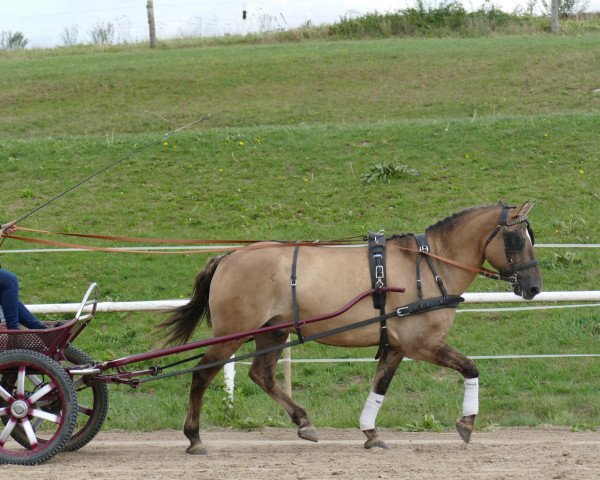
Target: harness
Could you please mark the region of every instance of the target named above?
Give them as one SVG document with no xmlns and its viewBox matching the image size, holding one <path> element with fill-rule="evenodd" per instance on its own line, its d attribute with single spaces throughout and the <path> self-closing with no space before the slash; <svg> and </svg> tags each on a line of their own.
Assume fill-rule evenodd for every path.
<svg viewBox="0 0 600 480">
<path fill-rule="evenodd" d="M 378 322 L 380 323 L 380 340 L 375 359 L 386 358 L 389 348 L 389 341 L 387 327 L 387 320 L 394 317 L 401 317 L 446 308 L 456 308 L 465 298 L 448 294 L 442 279 L 435 268 L 432 257 L 466 270 L 499 280 L 504 280 L 515 286 L 518 281 L 518 273 L 538 265 L 537 258 L 522 264 L 516 264 L 512 256 L 523 249 L 522 238 L 514 232 L 509 231 L 509 227 L 525 222 L 533 245 L 535 237 L 525 214 L 508 221 L 508 216 L 511 206 L 503 205 L 498 224 L 487 239 L 484 249 L 502 230 L 506 256 L 511 268 L 498 273 L 482 268 L 477 268 L 432 254 L 428 242 L 426 233 L 413 234 L 417 244 L 416 277 L 417 301 L 396 308 L 391 312 L 385 313 L 386 295 L 391 289 L 386 287 L 386 239 L 382 231 L 368 233 L 368 257 L 371 280 L 373 307 L 379 310 L 380 315 L 369 320 L 340 327 L 327 332 L 327 336 Z M 295 245 L 292 262 L 291 281 L 293 309 L 293 322 L 298 338 L 296 344 L 302 344 L 305 340 L 301 332 L 301 323 L 299 317 L 296 288 L 298 282 L 296 273 L 299 245 Z M 436 297 L 423 298 L 421 262 L 424 257 L 434 278 L 441 295 Z M 312 340 L 322 335 L 306 337 L 306 340 Z M 415 251 L 411 249 L 401 248 L 405 250 Z"/>
<path fill-rule="evenodd" d="M 374 308 L 379 309 L 380 315 L 368 320 L 344 326 L 325 332 L 327 336 L 357 328 L 361 326 L 380 322 L 380 342 L 375 358 L 386 358 L 389 348 L 389 342 L 387 330 L 387 320 L 394 317 L 401 317 L 444 308 L 455 308 L 465 299 L 459 296 L 448 296 L 442 280 L 436 271 L 432 261 L 428 256 L 429 248 L 425 234 L 415 235 L 419 249 L 419 253 L 416 265 L 416 273 L 418 297 L 417 301 L 396 308 L 391 312 L 385 314 L 386 295 L 388 291 L 393 290 L 386 287 L 385 264 L 385 254 L 386 240 L 382 232 L 374 233 L 369 231 L 369 248 L 368 248 L 371 276 L 372 289 L 371 293 Z M 294 344 L 301 344 L 308 340 L 313 340 L 322 336 L 316 335 L 306 338 L 302 335 L 297 298 L 297 265 L 299 245 L 295 245 L 293 255 L 290 282 L 292 292 L 293 314 L 293 323 L 298 339 Z M 441 292 L 441 296 L 424 299 L 421 284 L 420 261 L 425 256 L 428 265 L 434 276 Z"/>
<path fill-rule="evenodd" d="M 418 249 L 416 264 L 416 271 L 417 301 L 397 308 L 394 316 L 401 317 L 413 314 L 445 308 L 456 308 L 464 299 L 459 296 L 448 296 L 442 279 L 438 274 L 429 255 L 429 249 L 426 233 L 414 235 Z M 371 280 L 373 287 L 373 300 L 374 308 L 380 308 L 380 340 L 375 359 L 386 358 L 389 348 L 389 342 L 387 328 L 387 320 L 389 316 L 385 314 L 385 293 L 380 290 L 385 286 L 385 239 L 381 233 L 377 234 L 369 232 L 369 257 L 371 268 Z M 421 267 L 421 261 L 424 257 L 440 291 L 441 296 L 424 299 L 422 290 Z"/>
</svg>

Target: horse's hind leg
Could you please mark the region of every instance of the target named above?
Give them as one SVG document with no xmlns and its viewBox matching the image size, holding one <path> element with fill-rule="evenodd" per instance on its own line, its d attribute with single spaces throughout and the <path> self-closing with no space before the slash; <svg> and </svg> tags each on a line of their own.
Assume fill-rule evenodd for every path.
<svg viewBox="0 0 600 480">
<path fill-rule="evenodd" d="M 385 395 L 393 377 L 399 365 L 403 358 L 403 354 L 397 351 L 390 349 L 385 358 L 380 358 L 373 382 L 371 391 L 362 412 L 360 419 L 360 427 L 367 438 L 363 448 L 369 449 L 375 447 L 387 449 L 387 445 L 379 437 L 378 431 L 375 425 L 376 417 L 383 401 Z"/>
<path fill-rule="evenodd" d="M 201 455 L 205 455 L 207 452 L 200 438 L 199 431 L 201 410 L 203 402 L 203 398 L 206 390 L 223 365 L 205 368 L 198 370 L 193 373 L 190 393 L 188 413 L 184 425 L 184 433 L 190 442 L 190 446 L 186 450 L 187 454 Z M 221 361 L 228 359 L 242 345 L 236 341 L 214 345 L 209 347 L 201 361 L 197 364 L 199 366 Z"/>
<path fill-rule="evenodd" d="M 281 355 L 282 350 L 276 350 L 276 351 L 263 354 L 254 357 L 252 365 L 249 371 L 249 377 L 285 409 L 291 419 L 298 427 L 298 436 L 307 440 L 317 442 L 318 438 L 315 430 L 311 423 L 305 410 L 297 404 L 281 389 L 276 380 L 276 374 L 277 362 Z M 255 336 L 257 350 L 283 344 L 286 340 L 287 335 L 280 332 L 274 332 L 272 333 Z"/>
<path fill-rule="evenodd" d="M 464 378 L 464 389 L 463 410 L 462 417 L 456 421 L 456 427 L 459 434 L 466 443 L 469 443 L 471 435 L 473 431 L 475 418 L 478 412 L 479 404 L 479 385 L 478 381 L 479 373 L 477 368 L 473 361 L 457 350 L 446 343 L 444 343 L 442 347 L 434 351 L 433 358 L 427 360 L 435 364 L 453 369 L 461 373 Z"/>
</svg>

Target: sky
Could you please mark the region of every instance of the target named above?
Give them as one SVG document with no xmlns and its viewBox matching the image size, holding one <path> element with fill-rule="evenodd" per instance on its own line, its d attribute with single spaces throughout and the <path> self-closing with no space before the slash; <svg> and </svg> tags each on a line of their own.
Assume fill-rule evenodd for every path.
<svg viewBox="0 0 600 480">
<path fill-rule="evenodd" d="M 415 6 L 415 0 L 183 0 L 154 0 L 156 30 L 158 39 L 188 36 L 214 36 L 228 33 L 235 34 L 297 27 L 309 21 L 314 24 L 333 23 L 343 16 L 358 15 L 374 11 L 385 12 Z M 28 47 L 49 47 L 64 45 L 64 38 L 67 30 L 81 43 L 90 43 L 90 31 L 100 25 L 113 24 L 116 42 L 146 41 L 148 34 L 146 0 L 0 0 L 0 32 L 22 32 L 28 41 Z M 525 7 L 528 0 L 491 0 L 495 5 L 509 12 L 518 7 Z M 460 0 L 466 9 L 477 8 L 486 0 Z M 600 10 L 600 0 L 588 0 L 588 10 Z M 246 20 L 241 19 L 244 8 L 248 14 Z M 426 0 L 426 5 L 437 3 Z"/>
</svg>

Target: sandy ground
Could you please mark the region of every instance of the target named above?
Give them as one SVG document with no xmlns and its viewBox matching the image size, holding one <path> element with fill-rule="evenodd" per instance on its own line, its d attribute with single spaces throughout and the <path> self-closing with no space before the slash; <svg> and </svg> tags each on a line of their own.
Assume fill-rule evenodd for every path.
<svg viewBox="0 0 600 480">
<path fill-rule="evenodd" d="M 33 467 L 13 466 L 0 466 L 1 478 L 58 480 L 91 478 L 115 480 L 190 479 L 294 480 L 315 479 L 462 479 L 570 479 L 577 480 L 600 479 L 600 432 L 575 432 L 562 428 L 545 427 L 532 429 L 516 428 L 474 433 L 470 445 L 463 444 L 456 433 L 409 433 L 385 430 L 381 433 L 391 449 L 363 450 L 364 438 L 359 430 L 320 429 L 320 443 L 311 443 L 298 439 L 294 430 L 266 428 L 262 431 L 246 432 L 227 430 L 211 430 L 203 432 L 203 441 L 210 453 L 205 456 L 191 456 L 184 454 L 188 443 L 181 432 L 169 431 L 146 433 L 102 432 L 88 445 L 76 453 L 60 453 L 45 464 Z"/>
</svg>

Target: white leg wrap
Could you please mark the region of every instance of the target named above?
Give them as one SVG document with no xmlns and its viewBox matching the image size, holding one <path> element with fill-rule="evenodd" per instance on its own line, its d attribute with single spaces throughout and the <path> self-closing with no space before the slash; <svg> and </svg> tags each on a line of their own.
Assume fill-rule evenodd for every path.
<svg viewBox="0 0 600 480">
<path fill-rule="evenodd" d="M 470 379 L 464 379 L 464 391 L 463 412 L 463 416 L 473 415 L 478 413 L 479 405 L 479 387 L 478 378 L 474 378 Z"/>
<path fill-rule="evenodd" d="M 385 395 L 376 394 L 375 392 L 371 391 L 368 397 L 360 417 L 360 428 L 362 431 L 374 429 L 375 425 L 376 418 L 383 401 Z"/>
</svg>

